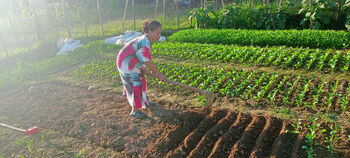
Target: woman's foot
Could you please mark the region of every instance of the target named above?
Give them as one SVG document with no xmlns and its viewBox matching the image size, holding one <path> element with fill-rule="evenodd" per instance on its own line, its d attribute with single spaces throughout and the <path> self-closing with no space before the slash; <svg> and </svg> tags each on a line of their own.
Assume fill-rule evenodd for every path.
<svg viewBox="0 0 350 158">
<path fill-rule="evenodd" d="M 143 119 L 147 118 L 147 115 L 141 111 L 139 110 L 135 110 L 137 111 L 132 111 L 130 114 L 131 116 L 137 119 Z"/>
</svg>

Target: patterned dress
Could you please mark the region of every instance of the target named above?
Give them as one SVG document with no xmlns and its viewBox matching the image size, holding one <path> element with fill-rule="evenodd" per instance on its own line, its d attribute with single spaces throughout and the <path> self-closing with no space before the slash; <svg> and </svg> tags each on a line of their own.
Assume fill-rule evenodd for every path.
<svg viewBox="0 0 350 158">
<path fill-rule="evenodd" d="M 148 104 L 147 88 L 146 79 L 142 71 L 146 66 L 144 63 L 145 62 L 152 60 L 152 56 L 150 51 L 151 47 L 151 43 L 145 35 L 143 35 L 131 41 L 124 46 L 120 51 L 117 57 L 116 62 L 117 67 L 119 71 L 127 98 L 128 101 L 131 106 L 136 109 L 141 108 L 145 108 Z"/>
</svg>

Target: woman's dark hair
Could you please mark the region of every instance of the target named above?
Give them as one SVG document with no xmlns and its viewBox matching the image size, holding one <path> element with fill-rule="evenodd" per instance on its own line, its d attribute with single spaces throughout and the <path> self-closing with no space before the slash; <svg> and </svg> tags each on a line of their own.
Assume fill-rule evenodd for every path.
<svg viewBox="0 0 350 158">
<path fill-rule="evenodd" d="M 158 21 L 152 20 L 148 20 L 150 21 L 145 21 L 142 26 L 142 32 L 144 33 L 148 33 L 157 29 L 162 26 Z"/>
</svg>

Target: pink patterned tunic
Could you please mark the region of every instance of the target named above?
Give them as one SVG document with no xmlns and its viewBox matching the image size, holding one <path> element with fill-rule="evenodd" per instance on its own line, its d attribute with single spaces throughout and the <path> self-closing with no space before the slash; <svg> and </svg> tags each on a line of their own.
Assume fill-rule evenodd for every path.
<svg viewBox="0 0 350 158">
<path fill-rule="evenodd" d="M 145 108 L 148 104 L 147 88 L 146 79 L 142 71 L 146 66 L 144 63 L 153 59 L 150 51 L 151 47 L 151 43 L 145 35 L 143 35 L 131 41 L 124 46 L 120 51 L 117 57 L 116 63 L 123 83 L 128 102 L 134 108 Z"/>
</svg>

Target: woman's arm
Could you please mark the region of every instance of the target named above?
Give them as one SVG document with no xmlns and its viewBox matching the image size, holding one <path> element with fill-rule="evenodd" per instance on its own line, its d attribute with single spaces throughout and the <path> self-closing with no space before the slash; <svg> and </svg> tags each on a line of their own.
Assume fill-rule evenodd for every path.
<svg viewBox="0 0 350 158">
<path fill-rule="evenodd" d="M 145 73 L 149 75 L 152 75 L 156 77 L 160 80 L 162 81 L 166 81 L 166 79 L 167 79 L 165 75 L 158 71 L 158 70 L 154 64 L 150 61 L 148 61 L 144 63 L 153 73 L 154 74 L 149 74 L 151 73 L 146 70 L 144 70 Z"/>
</svg>

